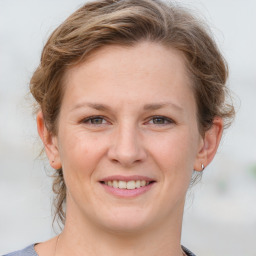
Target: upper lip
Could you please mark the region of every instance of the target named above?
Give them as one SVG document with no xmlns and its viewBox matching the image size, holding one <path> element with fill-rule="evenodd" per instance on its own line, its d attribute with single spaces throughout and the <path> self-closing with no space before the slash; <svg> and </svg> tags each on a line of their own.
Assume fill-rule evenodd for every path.
<svg viewBox="0 0 256 256">
<path fill-rule="evenodd" d="M 136 175 L 129 176 L 117 175 L 111 175 L 113 176 L 109 176 L 102 179 L 99 181 L 104 181 L 104 182 L 116 180 L 121 181 L 119 180 L 123 181 L 127 181 L 125 182 L 129 181 L 144 180 L 149 182 L 151 181 L 155 181 L 155 180 L 151 178 L 146 176 Z"/>
</svg>

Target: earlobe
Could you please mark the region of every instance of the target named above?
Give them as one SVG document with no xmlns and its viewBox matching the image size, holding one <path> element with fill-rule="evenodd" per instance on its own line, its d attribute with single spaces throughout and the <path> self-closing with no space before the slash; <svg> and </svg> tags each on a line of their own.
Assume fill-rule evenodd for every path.
<svg viewBox="0 0 256 256">
<path fill-rule="evenodd" d="M 59 154 L 58 146 L 57 141 L 57 137 L 52 135 L 47 129 L 45 125 L 44 119 L 42 111 L 39 111 L 36 118 L 37 122 L 37 127 L 38 133 L 44 145 L 45 150 L 50 164 L 52 168 L 56 169 L 60 169 L 61 168 L 61 164 Z"/>
<path fill-rule="evenodd" d="M 214 117 L 213 123 L 210 129 L 206 131 L 201 145 L 194 165 L 194 170 L 199 171 L 203 171 L 206 166 L 208 166 L 213 159 L 217 151 L 222 136 L 223 128 L 223 122 L 222 118 L 218 117 Z"/>
</svg>

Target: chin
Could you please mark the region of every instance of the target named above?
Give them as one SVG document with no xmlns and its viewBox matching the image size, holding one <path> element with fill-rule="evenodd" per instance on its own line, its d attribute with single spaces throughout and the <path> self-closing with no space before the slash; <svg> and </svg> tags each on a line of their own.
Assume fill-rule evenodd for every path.
<svg viewBox="0 0 256 256">
<path fill-rule="evenodd" d="M 105 216 L 104 220 L 102 220 L 102 225 L 107 229 L 110 231 L 115 232 L 127 234 L 135 232 L 137 233 L 138 232 L 146 229 L 151 225 L 152 225 L 154 221 L 153 222 L 152 216 L 147 216 L 144 211 L 143 213 L 139 210 L 132 209 L 128 209 L 124 211 L 117 209 L 118 212 L 114 211 L 108 214 L 103 215 Z"/>
</svg>

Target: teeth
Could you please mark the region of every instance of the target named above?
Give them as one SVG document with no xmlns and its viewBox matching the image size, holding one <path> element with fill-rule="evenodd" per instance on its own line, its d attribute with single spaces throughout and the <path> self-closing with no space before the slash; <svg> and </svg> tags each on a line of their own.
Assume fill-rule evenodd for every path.
<svg viewBox="0 0 256 256">
<path fill-rule="evenodd" d="M 141 181 L 141 186 L 145 186 L 146 185 L 146 181 L 144 180 Z"/>
<path fill-rule="evenodd" d="M 114 188 L 118 188 L 118 181 L 114 180 L 113 183 L 112 183 Z"/>
<path fill-rule="evenodd" d="M 118 188 L 122 189 L 126 189 L 127 187 L 127 182 L 123 181 L 119 181 L 119 183 Z"/>
<path fill-rule="evenodd" d="M 114 181 L 108 181 L 103 183 L 111 187 L 122 189 L 134 189 L 138 188 L 143 187 L 149 184 L 150 183 L 144 180 L 133 180 L 126 182 L 127 181 L 122 181 L 112 180 Z"/>
<path fill-rule="evenodd" d="M 141 186 L 141 183 L 138 179 L 135 183 L 135 187 L 138 188 Z"/>
<path fill-rule="evenodd" d="M 126 185 L 127 189 L 135 189 L 135 181 L 128 181 Z"/>
</svg>

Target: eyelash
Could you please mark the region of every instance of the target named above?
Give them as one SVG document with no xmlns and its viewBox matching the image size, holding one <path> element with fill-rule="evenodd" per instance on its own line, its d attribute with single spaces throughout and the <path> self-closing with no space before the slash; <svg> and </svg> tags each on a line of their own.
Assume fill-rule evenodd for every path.
<svg viewBox="0 0 256 256">
<path fill-rule="evenodd" d="M 167 117 L 163 116 L 153 116 L 149 119 L 148 123 L 152 121 L 155 122 L 152 120 L 161 119 L 164 123 L 157 124 L 153 123 L 151 124 L 155 125 L 159 125 L 164 126 L 162 125 L 167 125 L 175 123 L 173 120 Z"/>
<path fill-rule="evenodd" d="M 163 116 L 151 116 L 146 123 L 147 125 L 147 123 L 151 125 L 157 125 L 162 126 L 171 124 L 175 124 L 175 121 L 167 117 Z M 91 116 L 82 120 L 81 123 L 83 123 L 91 125 L 95 125 L 97 126 L 106 124 L 107 122 L 104 116 Z M 156 119 L 161 120 L 164 122 L 159 124 L 154 123 L 154 119 L 155 121 Z M 93 123 L 94 120 L 98 120 L 97 119 L 101 120 L 101 123 Z"/>
<path fill-rule="evenodd" d="M 108 122 L 104 119 L 106 118 L 102 116 L 91 116 L 89 117 L 88 117 L 82 120 L 82 123 L 87 123 L 91 125 L 101 125 L 106 124 L 104 123 L 96 124 L 92 123 L 92 121 L 98 119 L 105 120 L 106 123 Z"/>
</svg>

